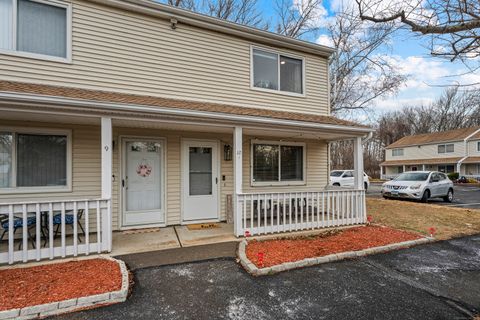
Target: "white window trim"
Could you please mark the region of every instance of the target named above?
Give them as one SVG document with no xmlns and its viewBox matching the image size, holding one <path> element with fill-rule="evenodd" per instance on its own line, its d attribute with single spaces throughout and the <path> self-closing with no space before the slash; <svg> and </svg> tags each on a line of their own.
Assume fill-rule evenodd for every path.
<svg viewBox="0 0 480 320">
<path fill-rule="evenodd" d="M 66 24 L 67 24 L 66 41 L 66 56 L 65 58 L 41 54 L 22 51 L 19 51 L 16 49 L 17 45 L 17 9 L 18 5 L 17 0 L 12 0 L 13 2 L 12 18 L 13 24 L 12 32 L 13 32 L 12 38 L 13 40 L 13 49 L 0 49 L 0 54 L 16 56 L 34 59 L 42 60 L 46 60 L 56 62 L 68 63 L 72 63 L 72 4 L 54 0 L 29 0 L 31 1 L 50 5 L 60 7 L 66 8 L 67 19 Z"/>
<path fill-rule="evenodd" d="M 57 186 L 35 187 L 20 187 L 0 188 L 0 194 L 15 194 L 38 193 L 49 193 L 68 192 L 72 192 L 72 131 L 64 129 L 32 128 L 28 127 L 16 127 L 0 126 L 0 132 L 6 132 L 14 134 L 25 134 L 48 135 L 65 135 L 67 138 L 67 148 L 66 171 L 67 182 L 66 186 Z M 16 161 L 17 154 L 16 151 L 16 139 L 14 139 L 12 145 L 12 185 L 16 185 L 17 166 Z"/>
<path fill-rule="evenodd" d="M 306 155 L 306 143 L 300 142 L 272 141 L 274 140 L 262 140 L 252 139 L 250 149 L 250 183 L 252 187 L 261 186 L 301 186 L 306 185 L 306 180 L 307 168 L 306 164 L 307 160 Z M 266 144 L 282 146 L 303 146 L 303 152 L 302 175 L 303 179 L 298 181 L 270 181 L 256 182 L 253 180 L 254 148 L 254 144 Z M 281 179 L 281 157 L 279 153 L 279 166 L 278 171 L 279 175 L 279 179 Z"/>
<path fill-rule="evenodd" d="M 454 153 L 455 151 L 455 144 L 453 143 L 448 143 L 444 144 L 438 144 L 437 147 L 437 153 L 439 154 L 450 153 Z M 453 151 L 447 151 L 447 145 L 453 145 Z M 440 146 L 444 146 L 445 150 L 444 152 L 440 152 L 439 149 Z"/>
<path fill-rule="evenodd" d="M 269 48 L 254 45 L 250 45 L 250 89 L 252 90 L 283 95 L 298 97 L 306 97 L 306 76 L 305 57 L 299 56 Z M 269 89 L 256 87 L 254 85 L 254 70 L 253 50 L 255 49 L 265 51 L 270 53 L 277 54 L 278 58 L 278 90 Z M 297 93 L 285 91 L 280 91 L 280 56 L 284 56 L 289 58 L 301 60 L 302 62 L 302 93 Z"/>
<path fill-rule="evenodd" d="M 392 149 L 392 157 L 399 157 L 404 156 L 404 149 L 402 148 L 394 148 L 396 149 Z M 394 154 L 394 150 L 395 151 L 397 150 L 402 150 L 400 155 Z"/>
</svg>

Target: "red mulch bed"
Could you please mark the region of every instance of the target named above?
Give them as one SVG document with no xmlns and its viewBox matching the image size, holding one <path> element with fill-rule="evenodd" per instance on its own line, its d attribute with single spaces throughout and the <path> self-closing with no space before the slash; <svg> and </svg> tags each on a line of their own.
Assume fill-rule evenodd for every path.
<svg viewBox="0 0 480 320">
<path fill-rule="evenodd" d="M 15 268 L 0 270 L 0 311 L 53 302 L 91 295 L 99 294 L 112 291 L 120 290 L 122 282 L 122 275 L 118 264 L 114 261 L 103 259 L 90 259 L 60 263 L 24 268 Z"/>
<path fill-rule="evenodd" d="M 407 241 L 421 238 L 420 235 L 382 226 L 371 226 L 357 227 L 343 230 L 328 232 L 321 235 L 309 237 L 259 241 L 252 240 L 246 248 L 246 254 L 249 260 L 259 268 L 272 266 L 288 262 L 302 260 L 307 258 L 323 256 L 342 252 L 363 250 L 372 247 L 376 247 L 394 243 Z M 263 266 L 259 261 L 259 252 L 263 257 Z"/>
</svg>

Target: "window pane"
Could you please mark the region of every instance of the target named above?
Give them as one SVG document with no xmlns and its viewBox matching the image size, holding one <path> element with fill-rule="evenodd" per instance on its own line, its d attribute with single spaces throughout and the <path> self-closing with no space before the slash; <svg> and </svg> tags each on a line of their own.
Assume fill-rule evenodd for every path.
<svg viewBox="0 0 480 320">
<path fill-rule="evenodd" d="M 445 153 L 445 145 L 438 145 L 438 153 Z"/>
<path fill-rule="evenodd" d="M 12 171 L 12 133 L 0 133 L 0 188 L 12 187 L 11 183 Z"/>
<path fill-rule="evenodd" d="M 254 84 L 255 87 L 270 89 L 274 90 L 278 90 L 278 55 L 276 54 L 258 50 L 254 48 L 253 53 L 253 62 Z"/>
<path fill-rule="evenodd" d="M 278 173 L 279 165 L 279 149 L 278 145 L 255 144 L 253 147 L 253 181 L 257 182 L 274 181 L 278 181 L 279 179 Z"/>
<path fill-rule="evenodd" d="M 446 147 L 446 152 L 454 152 L 454 144 L 447 144 Z"/>
<path fill-rule="evenodd" d="M 13 41 L 12 37 L 13 33 L 12 29 L 13 25 L 13 0 L 0 0 L 0 49 L 13 49 Z"/>
<path fill-rule="evenodd" d="M 48 186 L 67 186 L 67 136 L 45 135 L 35 135 L 19 134 L 17 140 L 17 187 Z"/>
<path fill-rule="evenodd" d="M 282 56 L 280 56 L 280 81 L 281 91 L 284 91 L 298 93 L 303 93 L 302 82 L 302 60 L 295 59 Z"/>
<path fill-rule="evenodd" d="M 281 146 L 281 181 L 303 181 L 303 146 Z"/>
<path fill-rule="evenodd" d="M 18 21 L 17 44 L 17 50 L 60 57 L 66 57 L 66 49 L 67 27 L 66 8 L 59 7 L 31 1 L 27 0 L 18 0 Z"/>
<path fill-rule="evenodd" d="M 212 195 L 212 148 L 202 147 L 189 147 L 189 195 Z"/>
</svg>

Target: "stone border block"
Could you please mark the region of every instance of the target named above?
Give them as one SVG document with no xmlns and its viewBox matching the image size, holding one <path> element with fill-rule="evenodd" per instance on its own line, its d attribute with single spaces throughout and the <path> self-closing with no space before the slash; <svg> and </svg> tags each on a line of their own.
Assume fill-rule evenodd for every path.
<svg viewBox="0 0 480 320">
<path fill-rule="evenodd" d="M 0 320 L 24 320 L 57 315 L 74 311 L 88 307 L 97 306 L 122 302 L 126 300 L 128 294 L 129 282 L 128 270 L 124 262 L 108 256 L 102 256 L 98 258 L 114 261 L 119 265 L 122 277 L 122 284 L 120 290 L 111 292 L 65 300 L 57 302 L 32 306 L 26 307 L 19 309 L 15 309 L 0 311 Z M 267 274 L 270 270 L 262 271 L 260 275 Z"/>
<path fill-rule="evenodd" d="M 249 242 L 245 239 L 240 242 L 238 246 L 237 255 L 240 263 L 247 272 L 254 276 L 258 276 L 269 275 L 289 270 L 326 263 L 330 262 L 356 258 L 379 253 L 383 253 L 395 250 L 408 248 L 414 246 L 431 242 L 433 242 L 435 239 L 431 237 L 424 237 L 419 239 L 396 243 L 383 246 L 375 247 L 357 251 L 350 251 L 318 257 L 308 258 L 293 262 L 287 262 L 277 265 L 271 267 L 259 268 L 252 263 L 246 256 L 246 248 Z"/>
</svg>

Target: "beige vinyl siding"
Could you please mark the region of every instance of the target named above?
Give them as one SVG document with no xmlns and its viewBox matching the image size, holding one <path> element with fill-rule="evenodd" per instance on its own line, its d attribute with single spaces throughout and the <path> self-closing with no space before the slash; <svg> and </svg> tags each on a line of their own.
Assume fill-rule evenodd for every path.
<svg viewBox="0 0 480 320">
<path fill-rule="evenodd" d="M 392 149 L 386 149 L 386 161 L 399 160 L 429 159 L 437 158 L 456 157 L 460 157 L 464 156 L 465 152 L 465 147 L 463 141 L 461 142 L 456 142 L 440 143 L 416 146 L 403 147 L 404 151 L 403 156 L 392 156 Z M 449 144 L 454 143 L 454 153 L 438 153 L 438 144 Z"/>
<path fill-rule="evenodd" d="M 468 155 L 471 156 L 476 156 L 480 155 L 480 150 L 478 150 L 478 143 L 480 143 L 480 140 L 471 140 L 473 141 L 468 141 Z"/>
<path fill-rule="evenodd" d="M 240 38 L 179 23 L 176 30 L 171 30 L 169 21 L 79 0 L 73 0 L 73 28 L 72 32 L 73 44 L 72 50 L 73 60 L 71 64 L 32 59 L 0 54 L 0 79 L 105 90 L 111 90 L 120 92 L 224 103 L 243 106 L 322 114 L 328 114 L 327 59 L 318 56 L 285 50 L 280 51 L 304 57 L 306 66 L 306 97 L 297 97 L 254 90 L 250 89 L 250 45 L 260 45 Z"/>
</svg>

